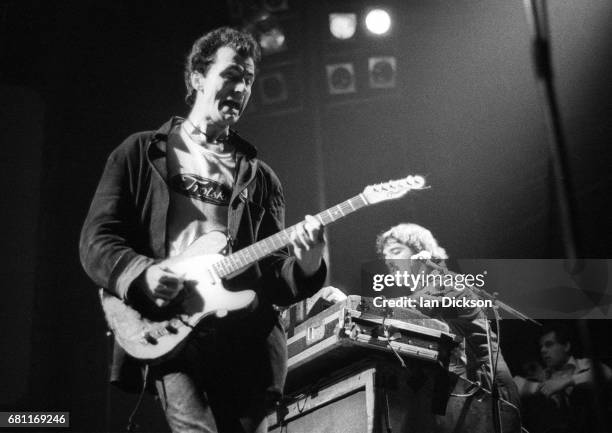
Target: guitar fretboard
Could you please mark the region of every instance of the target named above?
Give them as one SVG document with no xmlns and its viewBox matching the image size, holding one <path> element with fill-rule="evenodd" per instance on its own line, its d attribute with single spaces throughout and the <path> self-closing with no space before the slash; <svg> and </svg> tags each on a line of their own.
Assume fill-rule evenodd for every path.
<svg viewBox="0 0 612 433">
<path fill-rule="evenodd" d="M 298 225 L 296 224 L 277 233 L 229 255 L 213 265 L 215 271 L 219 277 L 223 278 L 242 269 L 247 267 L 291 243 L 291 237 Z M 363 194 L 359 194 L 337 205 L 319 213 L 313 217 L 320 221 L 323 226 L 328 225 L 359 209 L 369 205 Z"/>
</svg>

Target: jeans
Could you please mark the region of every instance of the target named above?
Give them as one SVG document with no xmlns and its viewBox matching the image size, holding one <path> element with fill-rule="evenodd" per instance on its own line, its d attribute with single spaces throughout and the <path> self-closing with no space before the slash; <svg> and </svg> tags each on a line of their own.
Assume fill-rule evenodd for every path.
<svg viewBox="0 0 612 433">
<path fill-rule="evenodd" d="M 263 406 L 257 411 L 258 403 L 254 402 L 256 406 L 250 415 L 238 416 L 233 411 L 238 409 L 231 407 L 231 402 L 218 401 L 214 402 L 216 406 L 213 410 L 213 403 L 209 399 L 208 394 L 200 389 L 188 374 L 181 372 L 173 372 L 164 375 L 156 380 L 156 387 L 169 425 L 173 433 L 267 433 L 266 412 Z"/>
<path fill-rule="evenodd" d="M 263 334 L 235 328 L 201 331 L 195 330 L 175 357 L 158 365 L 151 366 L 151 373 L 169 425 L 174 433 L 262 433 L 267 431 L 266 415 L 280 397 L 279 380 L 284 381 L 284 363 L 286 348 L 277 354 L 269 348 L 276 347 L 275 340 L 283 332 L 279 324 Z M 281 374 L 280 378 L 274 380 L 275 374 Z"/>
</svg>

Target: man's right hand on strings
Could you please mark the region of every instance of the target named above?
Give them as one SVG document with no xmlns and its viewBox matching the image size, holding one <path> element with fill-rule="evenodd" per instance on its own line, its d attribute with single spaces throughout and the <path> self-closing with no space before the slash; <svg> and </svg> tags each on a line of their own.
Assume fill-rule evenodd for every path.
<svg viewBox="0 0 612 433">
<path fill-rule="evenodd" d="M 144 291 L 147 296 L 160 307 L 165 306 L 179 294 L 184 287 L 184 277 L 175 273 L 162 261 L 149 267 L 145 272 L 144 277 Z"/>
</svg>

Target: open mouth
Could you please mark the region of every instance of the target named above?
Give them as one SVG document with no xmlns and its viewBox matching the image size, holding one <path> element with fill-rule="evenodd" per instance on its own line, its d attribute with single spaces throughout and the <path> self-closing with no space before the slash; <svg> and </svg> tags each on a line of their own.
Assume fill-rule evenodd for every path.
<svg viewBox="0 0 612 433">
<path fill-rule="evenodd" d="M 239 102 L 229 99 L 222 101 L 221 106 L 222 108 L 227 107 L 231 110 L 235 110 L 239 112 L 240 112 L 241 106 Z"/>
</svg>

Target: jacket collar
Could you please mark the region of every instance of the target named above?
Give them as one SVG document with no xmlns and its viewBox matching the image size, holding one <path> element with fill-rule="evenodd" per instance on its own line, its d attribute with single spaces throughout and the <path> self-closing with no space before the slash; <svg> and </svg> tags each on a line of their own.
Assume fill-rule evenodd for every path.
<svg viewBox="0 0 612 433">
<path fill-rule="evenodd" d="M 177 125 L 181 124 L 184 120 L 182 117 L 175 116 L 166 122 L 157 130 L 153 134 L 151 141 L 152 153 L 151 157 L 153 158 L 165 156 L 168 137 L 172 129 Z M 249 160 L 254 159 L 257 155 L 257 148 L 244 139 L 236 132 L 230 128 L 229 135 L 229 139 L 236 151 L 237 157 L 242 156 Z"/>
<path fill-rule="evenodd" d="M 234 130 L 230 130 L 230 139 L 236 150 L 236 176 L 232 196 L 230 200 L 230 205 L 235 207 L 239 203 L 243 203 L 248 196 L 246 189 L 256 176 L 257 168 L 257 161 L 255 158 L 257 154 L 256 148 L 237 134 Z M 148 157 L 155 170 L 161 175 L 162 179 L 167 180 L 167 166 L 166 151 L 167 145 L 172 129 L 183 122 L 183 118 L 175 116 L 161 126 L 153 135 L 148 145 L 147 152 Z M 241 200 L 237 200 L 240 196 Z"/>
</svg>

